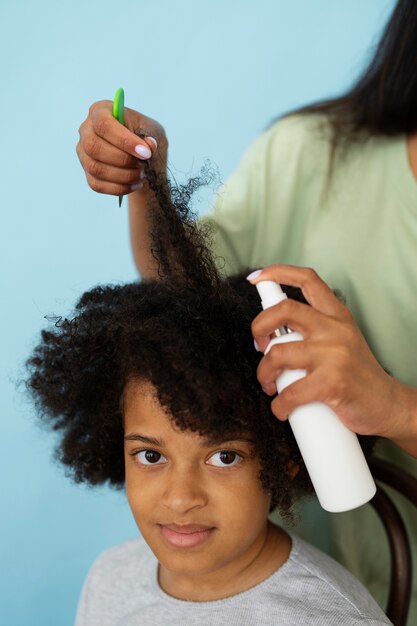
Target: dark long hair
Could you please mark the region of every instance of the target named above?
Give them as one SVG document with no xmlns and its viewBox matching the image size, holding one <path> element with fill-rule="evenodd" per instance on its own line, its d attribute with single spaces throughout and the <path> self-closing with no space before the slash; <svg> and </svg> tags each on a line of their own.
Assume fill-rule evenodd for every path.
<svg viewBox="0 0 417 626">
<path fill-rule="evenodd" d="M 321 113 L 328 117 L 331 128 L 334 147 L 345 141 L 349 143 L 364 133 L 370 135 L 385 135 L 410 134 L 417 131 L 417 0 L 399 0 L 384 30 L 373 57 L 368 66 L 350 90 L 339 97 L 302 107 L 296 113 Z"/>
</svg>

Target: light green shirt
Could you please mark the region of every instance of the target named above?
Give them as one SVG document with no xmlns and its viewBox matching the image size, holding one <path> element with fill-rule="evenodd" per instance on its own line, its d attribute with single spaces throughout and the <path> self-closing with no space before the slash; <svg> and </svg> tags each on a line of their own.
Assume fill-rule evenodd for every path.
<svg viewBox="0 0 417 626">
<path fill-rule="evenodd" d="M 224 269 L 228 274 L 244 268 L 257 269 L 273 263 L 284 263 L 313 267 L 331 287 L 340 289 L 380 364 L 399 380 L 417 387 L 417 185 L 408 163 L 405 137 L 363 139 L 347 149 L 336 153 L 330 174 L 331 153 L 328 128 L 319 115 L 294 115 L 278 122 L 256 140 L 246 153 L 236 171 L 219 192 L 213 212 L 203 220 L 212 224 L 215 253 L 224 260 Z M 329 551 L 365 583 L 373 595 L 384 607 L 389 567 L 387 543 L 378 519 L 369 506 L 344 514 L 327 515 L 312 508 L 311 503 L 302 523 L 302 536 L 326 549 L 325 534 Z M 378 453 L 417 475 L 417 461 L 388 442 L 381 442 Z M 417 512 L 397 499 L 413 539 L 414 562 L 417 563 Z M 417 624 L 417 582 L 413 586 L 414 599 L 409 624 Z"/>
</svg>

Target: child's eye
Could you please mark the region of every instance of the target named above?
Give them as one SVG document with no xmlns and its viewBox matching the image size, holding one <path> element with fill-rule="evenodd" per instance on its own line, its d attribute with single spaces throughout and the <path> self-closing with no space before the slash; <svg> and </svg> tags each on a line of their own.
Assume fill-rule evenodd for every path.
<svg viewBox="0 0 417 626">
<path fill-rule="evenodd" d="M 208 464 L 213 465 L 217 467 L 229 467 L 234 466 L 241 462 L 242 458 L 239 454 L 233 451 L 229 450 L 223 450 L 213 454 L 208 460 Z"/>
<path fill-rule="evenodd" d="M 158 465 L 162 464 L 166 462 L 166 458 L 160 453 L 154 450 L 142 450 L 134 454 L 136 461 L 143 465 Z"/>
</svg>

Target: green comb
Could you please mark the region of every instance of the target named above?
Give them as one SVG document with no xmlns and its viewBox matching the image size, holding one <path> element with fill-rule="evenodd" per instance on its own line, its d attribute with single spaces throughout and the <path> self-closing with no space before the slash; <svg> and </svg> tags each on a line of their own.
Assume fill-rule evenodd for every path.
<svg viewBox="0 0 417 626">
<path fill-rule="evenodd" d="M 123 88 L 119 88 L 116 93 L 113 103 L 113 117 L 119 121 L 123 126 L 125 125 L 124 116 L 124 92 Z M 119 208 L 122 205 L 123 195 L 119 195 Z"/>
</svg>

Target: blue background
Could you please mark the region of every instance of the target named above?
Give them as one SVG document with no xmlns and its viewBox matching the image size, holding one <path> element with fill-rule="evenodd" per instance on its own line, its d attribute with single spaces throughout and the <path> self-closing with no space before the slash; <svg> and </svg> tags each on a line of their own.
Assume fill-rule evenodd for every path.
<svg viewBox="0 0 417 626">
<path fill-rule="evenodd" d="M 1 447 L 0 622 L 9 626 L 69 626 L 73 623 L 79 591 L 90 564 L 102 550 L 137 534 L 123 494 L 104 488 L 94 490 L 71 484 L 51 457 L 55 437 L 37 424 L 35 413 L 19 382 L 24 376 L 24 361 L 35 344 L 46 314 L 68 314 L 79 294 L 94 284 L 136 279 L 129 246 L 126 200 L 119 211 L 116 198 L 96 194 L 89 189 L 75 153 L 78 129 L 93 101 L 112 98 L 118 86 L 125 87 L 126 104 L 155 118 L 165 126 L 170 142 L 170 167 L 180 180 L 198 169 L 207 156 L 218 165 L 223 179 L 231 172 L 248 143 L 278 114 L 307 102 L 340 92 L 349 85 L 366 60 L 394 3 L 393 0 L 227 0 L 168 0 L 111 2 L 107 0 L 61 1 L 0 0 L 1 116 L 1 244 L 0 248 L 1 296 Z M 210 201 L 204 196 L 197 207 L 204 212 Z"/>
</svg>

